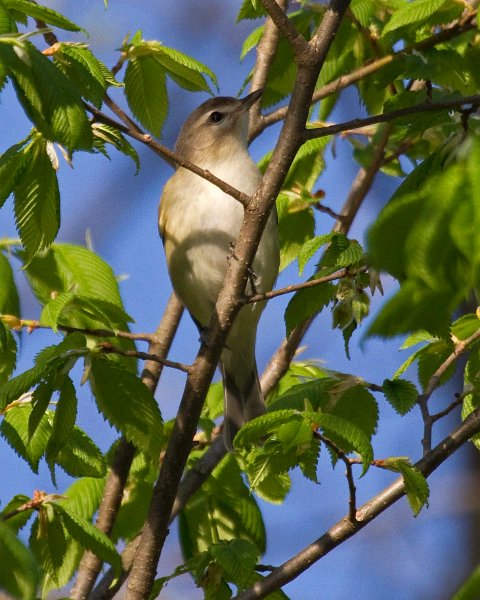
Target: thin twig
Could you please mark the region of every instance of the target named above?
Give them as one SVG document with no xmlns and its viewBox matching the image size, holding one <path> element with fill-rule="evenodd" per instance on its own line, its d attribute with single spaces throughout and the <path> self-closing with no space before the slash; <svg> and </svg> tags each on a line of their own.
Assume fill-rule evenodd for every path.
<svg viewBox="0 0 480 600">
<path fill-rule="evenodd" d="M 75 327 L 60 324 L 56 326 L 57 330 L 67 333 L 80 333 L 94 337 L 107 337 L 127 339 L 134 341 L 140 341 L 151 342 L 155 334 L 147 333 L 135 333 L 117 330 L 99 329 L 95 329 Z M 20 330 L 24 328 L 31 331 L 38 329 L 44 329 L 55 330 L 52 326 L 42 324 L 40 321 L 31 319 L 20 319 L 11 315 L 0 315 L 0 321 L 12 329 L 16 330 Z"/>
<path fill-rule="evenodd" d="M 431 415 L 430 417 L 433 422 L 435 422 L 443 418 L 449 414 L 455 409 L 463 403 L 466 396 L 472 392 L 468 392 L 464 394 L 457 394 L 455 400 L 453 401 L 443 410 Z"/>
<path fill-rule="evenodd" d="M 470 346 L 480 339 L 480 330 L 478 330 L 465 340 L 461 340 L 454 343 L 454 348 L 451 353 L 432 375 L 429 380 L 423 394 L 419 395 L 417 402 L 420 408 L 424 425 L 424 430 L 422 444 L 424 455 L 431 450 L 433 423 L 439 419 L 429 413 L 428 402 L 433 392 L 438 386 L 444 373 L 458 360 L 460 356 L 466 352 Z"/>
<path fill-rule="evenodd" d="M 128 357 L 136 358 L 141 360 L 157 362 L 167 367 L 182 371 L 188 374 L 191 368 L 190 365 L 169 360 L 148 352 L 135 351 L 125 350 L 115 346 L 109 342 L 102 342 L 97 345 L 104 353 L 111 354 L 116 354 Z"/>
<path fill-rule="evenodd" d="M 314 435 L 334 452 L 339 459 L 345 464 L 346 470 L 345 475 L 347 480 L 349 492 L 349 499 L 348 504 L 349 508 L 348 513 L 348 517 L 352 524 L 357 524 L 356 492 L 356 488 L 354 480 L 351 459 L 331 440 L 318 432 Z"/>
<path fill-rule="evenodd" d="M 316 286 L 322 284 L 366 272 L 368 268 L 365 266 L 353 271 L 347 268 L 342 269 L 331 274 L 311 280 L 297 284 L 290 285 L 283 288 L 260 294 L 257 294 L 246 298 L 244 302 L 246 304 L 269 300 L 276 297 L 292 293 L 304 289 L 308 289 Z"/>
<path fill-rule="evenodd" d="M 408 115 L 452 109 L 460 109 L 466 105 L 478 106 L 480 103 L 480 93 L 462 98 L 443 100 L 433 103 L 426 102 L 413 106 L 361 119 L 357 118 L 350 121 L 327 126 L 308 129 L 305 130 L 305 140 L 318 138 L 336 134 L 347 130 L 351 130 L 375 124 L 392 122 L 397 119 Z"/>
</svg>

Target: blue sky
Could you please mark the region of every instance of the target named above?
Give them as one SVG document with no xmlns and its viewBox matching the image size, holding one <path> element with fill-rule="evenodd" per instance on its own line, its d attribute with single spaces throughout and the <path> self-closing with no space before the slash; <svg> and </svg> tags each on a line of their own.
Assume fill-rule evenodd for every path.
<svg viewBox="0 0 480 600">
<path fill-rule="evenodd" d="M 431 507 L 414 520 L 405 500 L 285 588 L 292 599 L 373 600 L 394 597 L 399 600 L 447 597 L 469 569 L 462 559 L 462 546 L 467 536 L 469 508 L 456 505 L 462 486 L 469 487 L 468 460 L 471 450 L 462 450 L 456 458 L 431 477 L 432 493 Z M 134 331 L 152 331 L 158 323 L 171 290 L 156 224 L 158 198 L 172 169 L 146 148 L 137 147 L 143 167 L 137 176 L 132 161 L 112 152 L 111 160 L 88 154 L 75 155 L 73 171 L 63 162 L 59 174 L 62 197 L 62 225 L 58 240 L 83 244 L 87 228 L 96 251 L 111 264 L 116 274 L 128 276 L 120 285 L 127 311 L 135 318 Z M 140 3 L 111 1 L 107 11 L 101 0 L 85 2 L 51 0 L 44 3 L 64 13 L 90 33 L 89 45 L 108 66 L 115 64 L 123 37 L 141 28 L 145 39 L 153 39 L 190 54 L 217 72 L 221 95 L 236 95 L 252 65 L 253 55 L 239 63 L 242 41 L 256 23 L 234 24 L 239 3 L 219 0 L 160 2 L 144 0 Z M 282 507 L 261 503 L 269 535 L 265 564 L 278 564 L 319 536 L 347 512 L 347 487 L 340 464 L 333 473 L 325 452 L 320 461 L 319 485 L 315 485 L 294 474 L 293 490 Z M 353 337 L 350 362 L 345 356 L 340 332 L 331 332 L 331 316 L 325 313 L 316 322 L 305 339 L 302 357 L 323 360 L 328 368 L 354 373 L 378 384 L 391 375 L 405 357 L 397 350 L 402 340 L 387 342 L 371 339 L 360 349 L 360 335 Z M 417 411 L 400 420 L 381 399 L 380 434 L 374 445 L 377 457 L 408 455 L 415 461 L 420 455 L 421 422 Z M 39 476 L 34 476 L 0 439 L 0 451 L 2 455 L 0 501 L 4 503 L 17 492 L 31 495 L 35 488 L 53 492 L 47 469 L 43 465 Z M 339 210 L 356 172 L 347 142 L 338 141 L 335 157 L 327 150 L 327 168 L 318 185 L 326 191 L 325 204 Z M 259 331 L 257 352 L 260 371 L 283 338 L 283 313 L 287 298 L 272 301 L 264 313 Z M 17 110 L 15 96 L 9 87 L 2 93 L 0 107 L 1 138 L 0 151 L 24 137 L 30 126 Z M 171 148 L 181 122 L 207 95 L 189 93 L 172 85 L 170 89 L 170 109 L 162 141 Z M 79 422 L 104 449 L 117 437 L 97 414 L 89 389 L 81 390 Z M 382 175 L 375 193 L 369 196 L 350 235 L 362 241 L 365 230 L 379 206 L 386 201 L 395 184 Z M 156 395 L 167 419 L 173 416 L 184 384 L 184 375 L 166 370 Z M 198 345 L 198 333 L 186 315 L 170 356 L 185 363 L 194 358 Z M 38 331 L 23 339 L 18 370 L 28 369 L 37 350 L 59 339 L 47 332 Z M 371 470 L 358 484 L 359 504 L 393 480 L 391 474 Z M 194 599 L 202 597 L 187 576 L 167 587 L 166 599 Z M 175 536 L 172 532 L 159 572 L 169 573 L 180 560 Z M 361 110 L 353 92 L 331 118 L 336 121 L 357 116 Z M 40 311 L 17 271 L 18 282 L 25 299 L 22 306 L 24 318 L 37 318 Z M 272 145 L 279 128 L 273 128 L 254 143 L 251 153 L 259 159 Z M 0 237 L 15 235 L 10 201 L 1 212 Z M 280 276 L 278 286 L 298 280 L 293 266 Z M 319 215 L 318 232 L 329 230 L 328 216 Z M 59 473 L 59 491 L 69 485 L 69 478 Z M 83 36 L 68 34 L 65 39 L 84 41 Z M 377 297 L 372 304 L 375 311 L 382 300 Z M 452 398 L 455 389 L 443 392 Z M 388 294 L 392 283 L 384 282 Z M 436 440 L 441 438 L 440 425 Z"/>
</svg>

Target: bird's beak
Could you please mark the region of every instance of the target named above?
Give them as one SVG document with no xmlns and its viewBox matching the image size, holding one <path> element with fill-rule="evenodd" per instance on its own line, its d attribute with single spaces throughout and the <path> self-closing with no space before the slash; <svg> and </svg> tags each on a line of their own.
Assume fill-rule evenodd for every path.
<svg viewBox="0 0 480 600">
<path fill-rule="evenodd" d="M 241 112 L 248 111 L 251 107 L 256 102 L 259 100 L 262 95 L 263 91 L 262 89 L 258 89 L 247 96 L 241 100 L 241 106 L 240 108 Z"/>
</svg>

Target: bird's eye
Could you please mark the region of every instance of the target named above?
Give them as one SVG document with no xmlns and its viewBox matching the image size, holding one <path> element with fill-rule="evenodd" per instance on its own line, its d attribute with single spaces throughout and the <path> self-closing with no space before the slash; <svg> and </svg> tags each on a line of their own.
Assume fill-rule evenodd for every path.
<svg viewBox="0 0 480 600">
<path fill-rule="evenodd" d="M 213 111 L 209 116 L 209 121 L 213 123 L 218 123 L 222 121 L 224 117 L 223 113 L 217 111 Z"/>
</svg>

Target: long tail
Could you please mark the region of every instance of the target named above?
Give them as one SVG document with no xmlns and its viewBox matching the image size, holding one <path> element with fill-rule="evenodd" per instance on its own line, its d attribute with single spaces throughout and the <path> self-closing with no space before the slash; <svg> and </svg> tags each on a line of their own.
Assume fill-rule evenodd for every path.
<svg viewBox="0 0 480 600">
<path fill-rule="evenodd" d="M 224 438 L 226 449 L 233 450 L 233 440 L 239 429 L 247 422 L 252 419 L 265 413 L 265 405 L 255 363 L 246 382 L 240 387 L 238 384 L 238 374 L 234 372 L 232 374 L 222 363 L 222 373 L 224 389 Z"/>
</svg>

